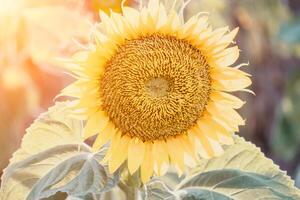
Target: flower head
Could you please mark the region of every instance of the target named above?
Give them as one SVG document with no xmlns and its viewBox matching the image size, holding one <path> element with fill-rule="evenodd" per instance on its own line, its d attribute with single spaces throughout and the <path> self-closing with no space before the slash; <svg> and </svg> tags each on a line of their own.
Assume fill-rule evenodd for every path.
<svg viewBox="0 0 300 200">
<path fill-rule="evenodd" d="M 174 9 L 166 10 L 165 5 L 157 0 L 150 0 L 148 5 L 137 9 L 122 6 L 123 15 L 112 12 L 110 16 L 100 11 L 101 22 L 97 26 L 94 44 L 90 50 L 78 53 L 74 57 L 76 65 L 70 69 L 78 80 L 63 90 L 61 94 L 77 98 L 74 102 L 77 113 L 84 116 L 87 121 L 84 131 L 85 139 L 98 134 L 93 147 L 98 149 L 110 140 L 111 144 L 104 160 L 108 162 L 110 171 L 114 172 L 126 159 L 131 174 L 140 169 L 142 181 L 146 182 L 154 172 L 161 176 L 170 164 L 175 166 L 180 174 L 187 165 L 193 165 L 199 157 L 208 158 L 223 154 L 222 144 L 233 144 L 232 134 L 237 131 L 244 121 L 236 111 L 245 103 L 228 92 L 245 90 L 251 83 L 249 75 L 238 69 L 242 64 L 237 67 L 230 67 L 239 58 L 239 50 L 237 46 L 229 47 L 237 33 L 238 29 L 229 32 L 227 27 L 214 30 L 209 26 L 207 16 L 200 13 L 185 22 L 179 13 Z"/>
</svg>

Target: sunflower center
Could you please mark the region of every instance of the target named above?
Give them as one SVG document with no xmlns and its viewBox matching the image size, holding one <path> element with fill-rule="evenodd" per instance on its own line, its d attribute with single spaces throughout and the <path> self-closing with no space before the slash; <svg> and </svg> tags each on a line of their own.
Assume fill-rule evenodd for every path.
<svg viewBox="0 0 300 200">
<path fill-rule="evenodd" d="M 187 41 L 170 36 L 155 34 L 127 41 L 119 47 L 115 54 L 106 65 L 105 70 L 100 82 L 100 90 L 103 101 L 103 109 L 108 115 L 110 119 L 114 124 L 122 133 L 131 137 L 136 137 L 144 141 L 160 140 L 186 133 L 188 129 L 195 125 L 197 121 L 202 114 L 208 101 L 211 87 L 209 68 L 206 59 L 203 55 L 200 50 L 192 45 Z"/>
<path fill-rule="evenodd" d="M 153 97 L 161 97 L 166 96 L 169 88 L 169 84 L 167 80 L 163 78 L 159 77 L 157 78 L 151 78 L 146 84 L 146 89 L 149 95 L 151 95 Z"/>
</svg>

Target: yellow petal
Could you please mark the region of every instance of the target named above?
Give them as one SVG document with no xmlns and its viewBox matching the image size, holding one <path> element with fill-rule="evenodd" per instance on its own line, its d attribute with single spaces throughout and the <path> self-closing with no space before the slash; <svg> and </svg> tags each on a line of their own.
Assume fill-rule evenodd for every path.
<svg viewBox="0 0 300 200">
<path fill-rule="evenodd" d="M 186 37 L 191 36 L 197 25 L 199 18 L 200 17 L 196 15 L 196 16 L 191 17 L 184 25 L 180 33 L 181 33 L 180 36 L 181 34 L 181 38 L 188 38 Z"/>
<path fill-rule="evenodd" d="M 233 109 L 229 107 L 218 105 L 215 104 L 211 102 L 206 106 L 207 110 L 210 114 L 210 115 L 226 124 L 230 129 L 234 131 L 238 131 L 239 129 L 239 125 L 244 125 L 245 123 L 244 121 L 238 113 Z"/>
<path fill-rule="evenodd" d="M 127 158 L 128 153 L 128 149 L 129 141 L 131 140 L 130 138 L 126 136 L 122 136 L 119 141 L 119 142 L 116 147 L 112 149 L 111 157 L 109 161 L 109 169 L 110 173 L 114 173 L 121 165 Z"/>
<path fill-rule="evenodd" d="M 145 150 L 145 146 L 143 142 L 137 139 L 131 139 L 130 144 L 129 142 L 128 153 L 128 168 L 130 173 L 132 174 L 136 172 L 136 171 L 141 165 L 144 159 Z"/>
<path fill-rule="evenodd" d="M 190 168 L 195 168 L 197 166 L 197 162 L 199 162 L 199 159 L 195 159 L 188 154 L 187 153 L 184 157 L 184 161 L 186 166 Z"/>
<path fill-rule="evenodd" d="M 199 162 L 199 158 L 197 150 L 196 151 L 195 141 L 191 142 L 190 140 L 189 133 L 186 134 L 181 136 L 180 137 L 179 143 L 180 141 L 180 146 L 182 146 L 185 151 L 184 154 L 184 162 L 186 166 L 193 168 L 197 165 L 197 162 Z"/>
<path fill-rule="evenodd" d="M 198 127 L 194 127 L 196 128 L 193 128 L 193 131 L 198 140 L 196 140 L 197 149 L 200 154 L 200 156 L 206 158 L 210 158 L 214 156 L 218 156 L 222 155 L 224 151 L 219 141 L 214 140 L 209 137 L 207 137 L 207 134 L 203 133 Z M 200 143 L 197 142 L 200 141 Z"/>
<path fill-rule="evenodd" d="M 252 84 L 252 83 L 251 79 L 245 76 L 246 77 L 240 77 L 239 79 L 235 78 L 233 79 L 213 80 L 212 83 L 212 88 L 219 91 L 231 92 L 240 91 L 244 91 L 245 89 L 246 88 Z"/>
<path fill-rule="evenodd" d="M 195 35 L 199 36 L 199 34 L 207 29 L 208 25 L 208 16 L 202 16 L 204 17 L 200 17 L 197 22 L 196 27 L 195 27 L 193 35 Z"/>
<path fill-rule="evenodd" d="M 111 14 L 111 18 L 114 23 L 117 30 L 116 29 L 117 34 L 122 35 L 124 35 L 126 33 L 125 30 L 124 24 L 122 18 L 122 16 L 118 13 L 112 12 Z"/>
<path fill-rule="evenodd" d="M 218 66 L 222 67 L 226 67 L 231 65 L 235 63 L 239 57 L 240 51 L 237 46 L 232 47 L 228 48 L 219 54 L 215 56 L 219 59 L 215 60 L 214 59 L 214 63 Z"/>
<path fill-rule="evenodd" d="M 238 27 L 234 29 L 229 33 L 223 36 L 222 39 L 220 39 L 218 43 L 221 44 L 228 45 L 233 41 L 237 34 L 239 30 L 239 27 Z"/>
<path fill-rule="evenodd" d="M 211 125 L 211 121 L 208 120 L 203 117 L 201 117 L 199 121 L 198 119 L 197 125 L 199 129 L 200 129 L 202 133 L 213 139 L 213 140 L 218 141 L 218 136 L 216 130 L 215 131 Z"/>
<path fill-rule="evenodd" d="M 223 144 L 232 144 L 233 140 L 232 138 L 232 134 L 231 132 L 227 130 L 221 125 L 210 116 L 211 115 L 205 114 L 205 115 L 207 119 L 205 123 L 207 123 L 211 128 L 211 130 L 215 131 L 218 137 L 218 141 Z"/>
<path fill-rule="evenodd" d="M 141 166 L 141 179 L 143 183 L 144 183 L 148 182 L 153 173 L 154 165 L 152 151 L 152 143 L 145 142 L 145 152 L 144 159 Z"/>
<path fill-rule="evenodd" d="M 99 84 L 92 81 L 87 81 L 79 79 L 75 82 L 71 84 L 64 88 L 61 92 L 56 98 L 63 96 L 67 96 L 72 97 L 83 98 L 81 97 L 86 95 L 82 93 L 89 93 L 97 88 Z"/>
<path fill-rule="evenodd" d="M 149 12 L 150 12 L 145 6 L 140 12 L 140 27 L 143 35 L 151 34 L 155 32 L 156 31 L 155 28 L 156 27 L 155 24 L 156 24 L 154 20 L 157 20 L 155 19 L 157 18 L 153 19 L 152 17 Z"/>
<path fill-rule="evenodd" d="M 96 107 L 100 108 L 102 104 L 101 98 L 100 97 L 99 92 L 92 92 L 91 90 L 91 92 L 87 94 L 88 93 L 83 93 L 82 97 L 79 100 L 78 105 L 77 103 L 77 108 L 81 108 Z"/>
<path fill-rule="evenodd" d="M 94 39 L 96 46 L 100 46 L 103 43 L 107 42 L 109 38 L 108 37 L 105 33 L 102 32 L 100 27 L 102 26 L 101 25 L 95 26 L 95 30 L 92 30 L 92 35 L 91 33 L 92 39 Z"/>
<path fill-rule="evenodd" d="M 214 49 L 212 51 L 213 54 L 216 54 L 222 51 L 226 48 L 232 43 L 238 32 L 239 28 L 238 27 L 236 28 L 229 33 L 225 35 L 219 40 L 217 42 L 215 45 Z"/>
<path fill-rule="evenodd" d="M 211 139 L 212 138 L 207 138 L 209 142 L 211 147 L 212 147 L 214 156 L 221 156 L 224 152 L 223 148 L 222 147 L 219 142 L 216 141 Z"/>
<path fill-rule="evenodd" d="M 200 142 L 206 152 L 209 157 L 210 157 L 214 156 L 214 152 L 212 147 L 211 144 L 208 139 L 202 131 L 201 133 L 201 131 L 197 126 L 193 128 L 193 130 Z"/>
<path fill-rule="evenodd" d="M 95 113 L 88 119 L 83 131 L 83 138 L 86 139 L 98 133 L 103 131 L 107 124 L 109 119 L 108 118 L 103 111 L 99 111 Z"/>
<path fill-rule="evenodd" d="M 103 163 L 103 164 L 108 162 L 111 159 L 113 151 L 118 148 L 118 145 L 120 141 L 121 137 L 121 133 L 119 132 L 117 132 L 113 137 L 111 143 L 107 152 L 105 156 L 101 162 Z"/>
<path fill-rule="evenodd" d="M 216 114 L 213 115 L 209 113 L 211 116 L 212 120 L 213 120 L 218 124 L 220 125 L 230 133 L 231 132 L 238 132 L 239 129 L 237 125 L 235 123 L 234 125 L 227 121 L 222 118 L 223 117 L 219 114 L 220 113 Z"/>
<path fill-rule="evenodd" d="M 173 10 L 171 10 L 168 16 L 168 18 L 166 24 L 160 28 L 160 32 L 162 32 L 164 34 L 174 33 L 178 30 L 179 30 L 180 25 L 181 27 L 181 22 L 179 17 L 175 11 Z"/>
<path fill-rule="evenodd" d="M 106 61 L 105 56 L 110 52 L 108 51 L 102 53 L 103 50 L 97 49 L 93 52 L 90 52 L 90 53 L 87 60 L 86 61 L 84 73 L 91 78 L 98 80 L 104 70 L 104 65 Z"/>
<path fill-rule="evenodd" d="M 160 2 L 157 0 L 149 0 L 148 5 L 148 9 L 150 13 L 150 15 L 156 24 L 157 21 L 157 18 L 159 14 L 159 6 Z"/>
<path fill-rule="evenodd" d="M 195 130 L 189 130 L 188 133 L 188 137 L 190 141 L 190 143 L 194 143 L 195 149 L 195 150 L 200 156 L 201 157 L 207 159 L 211 158 L 211 157 L 204 148 L 204 147 L 200 141 Z"/>
<path fill-rule="evenodd" d="M 113 35 L 116 34 L 118 29 L 116 24 L 114 22 L 111 17 L 108 16 L 105 12 L 100 10 L 99 13 L 101 21 L 101 23 L 105 26 L 105 30 L 109 35 Z"/>
<path fill-rule="evenodd" d="M 223 76 L 223 78 L 230 78 L 242 76 L 251 76 L 251 75 L 243 71 L 239 70 L 239 66 L 244 66 L 249 64 L 243 63 L 235 67 L 213 67 L 211 70 L 211 72 L 212 76 Z M 222 77 L 218 77 L 220 78 Z"/>
<path fill-rule="evenodd" d="M 60 95 L 57 96 L 57 98 L 61 96 L 77 97 L 77 98 L 81 97 L 82 93 L 82 91 L 78 85 L 79 81 L 77 81 L 73 83 L 64 88 L 61 92 Z"/>
<path fill-rule="evenodd" d="M 242 90 L 247 87 L 251 85 L 252 81 L 251 80 L 245 73 L 235 68 L 221 68 L 217 69 L 213 69 L 211 72 L 212 82 L 212 87 L 217 90 L 231 92 Z"/>
<path fill-rule="evenodd" d="M 244 122 L 244 120 L 240 117 L 238 113 L 236 113 L 234 109 L 233 109 L 228 106 L 224 105 L 225 106 L 215 104 L 214 102 L 209 102 L 207 106 L 206 107 L 207 111 L 209 112 L 211 116 L 217 116 L 223 119 L 228 119 L 228 121 L 232 121 L 237 120 L 235 124 L 243 124 Z M 229 115 L 232 114 L 232 113 L 234 112 L 234 114 L 233 115 Z"/>
<path fill-rule="evenodd" d="M 234 96 L 230 94 L 224 92 L 214 91 L 210 94 L 210 99 L 216 103 L 219 104 L 227 105 L 233 107 L 231 108 L 237 109 L 241 108 L 245 103 L 245 102 Z"/>
<path fill-rule="evenodd" d="M 96 139 L 93 145 L 93 149 L 96 150 L 98 150 L 112 138 L 116 133 L 116 131 L 117 131 L 112 123 L 108 122 L 107 126 L 106 126 L 101 134 L 100 132 Z"/>
<path fill-rule="evenodd" d="M 196 160 L 197 158 L 197 154 L 195 150 L 195 143 L 193 142 L 191 143 L 187 135 L 183 135 L 181 136 L 180 137 L 180 142 L 183 147 L 187 153 L 188 154 L 194 159 Z"/>
<path fill-rule="evenodd" d="M 135 28 L 138 27 L 139 21 L 138 19 L 140 18 L 140 14 L 136 9 L 129 7 L 123 7 L 123 14 L 124 16 L 130 24 L 131 26 Z"/>
<path fill-rule="evenodd" d="M 219 28 L 213 31 L 211 35 L 207 41 L 206 40 L 206 45 L 208 46 L 213 45 L 219 41 L 222 36 L 227 32 L 229 31 L 229 28 L 227 27 L 221 27 L 223 28 Z"/>
<path fill-rule="evenodd" d="M 137 38 L 138 33 L 139 34 L 135 29 L 136 28 L 133 28 L 131 24 L 123 18 L 122 17 L 124 29 L 124 37 L 128 39 L 128 40 Z"/>
<path fill-rule="evenodd" d="M 160 30 L 160 29 L 163 25 L 167 23 L 167 15 L 166 10 L 163 4 L 161 3 L 160 2 L 159 10 L 157 18 L 156 29 L 159 30 Z"/>
<path fill-rule="evenodd" d="M 167 171 L 163 169 L 167 166 L 169 162 L 169 158 L 167 152 L 167 148 L 165 148 L 166 145 L 164 141 L 155 141 L 153 145 L 153 153 L 154 163 L 156 167 L 154 168 L 156 173 L 160 176 L 165 175 L 163 174 Z"/>
<path fill-rule="evenodd" d="M 193 42 L 196 46 L 202 50 L 200 51 L 206 52 L 207 46 L 206 44 L 205 46 L 205 44 L 211 35 L 212 33 L 212 29 L 213 28 L 209 27 L 208 28 L 204 30 L 200 33 L 199 33 L 197 37 Z M 200 37 L 201 39 L 201 40 L 199 39 Z"/>
<path fill-rule="evenodd" d="M 219 141 L 223 144 L 227 145 L 231 145 L 234 144 L 234 141 L 232 136 L 228 136 L 224 134 L 220 134 L 219 137 Z"/>
<path fill-rule="evenodd" d="M 183 172 L 185 168 L 184 159 L 184 152 L 182 147 L 178 141 L 177 138 L 172 138 L 168 139 L 166 143 L 167 143 L 168 151 L 170 158 L 172 164 L 177 168 L 178 172 L 178 173 L 180 176 Z"/>
</svg>

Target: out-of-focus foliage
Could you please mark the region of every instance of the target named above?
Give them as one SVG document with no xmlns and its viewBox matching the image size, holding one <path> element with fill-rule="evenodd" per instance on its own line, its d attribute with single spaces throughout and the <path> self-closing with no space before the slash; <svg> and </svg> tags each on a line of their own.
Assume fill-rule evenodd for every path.
<svg viewBox="0 0 300 200">
<path fill-rule="evenodd" d="M 299 63 L 300 55 L 300 17 L 298 12 L 286 23 L 281 25 L 281 29 L 278 35 L 282 42 L 284 42 L 289 49 L 289 50 L 296 60 L 296 62 L 292 63 L 292 67 L 288 73 L 289 77 L 285 85 L 284 95 L 281 103 L 277 113 L 277 119 L 275 123 L 274 133 L 274 137 L 272 141 L 272 146 L 275 155 L 283 160 L 288 163 L 292 163 L 289 167 L 294 172 L 297 186 L 300 187 L 300 61 Z"/>
<path fill-rule="evenodd" d="M 280 39 L 288 45 L 293 52 L 297 57 L 300 57 L 300 15 L 297 15 L 288 22 L 289 23 L 282 24 L 279 34 Z"/>
<path fill-rule="evenodd" d="M 278 111 L 278 118 L 275 124 L 275 134 L 273 140 L 273 147 L 276 155 L 281 157 L 287 161 L 294 160 L 297 155 L 297 151 L 299 150 L 300 142 L 300 125 L 299 121 L 300 117 L 300 73 L 291 77 L 291 78 L 287 83 L 284 96 L 282 101 L 281 106 Z"/>
</svg>

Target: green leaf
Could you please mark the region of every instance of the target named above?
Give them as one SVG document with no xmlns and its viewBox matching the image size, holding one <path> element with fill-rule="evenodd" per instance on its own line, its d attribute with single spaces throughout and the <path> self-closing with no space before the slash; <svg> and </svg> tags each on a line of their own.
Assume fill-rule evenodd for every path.
<svg viewBox="0 0 300 200">
<path fill-rule="evenodd" d="M 232 200 L 232 198 L 230 198 L 222 194 L 208 190 L 203 189 L 195 187 L 191 187 L 183 190 L 178 191 L 179 195 L 178 199 L 179 198 L 183 200 Z"/>
<path fill-rule="evenodd" d="M 74 196 L 83 196 L 87 194 L 99 194 L 107 191 L 111 188 L 115 186 L 118 181 L 119 177 L 118 173 L 115 173 L 115 175 L 110 176 L 107 170 L 99 163 L 103 158 L 102 153 L 94 154 L 87 152 L 81 152 L 66 160 L 61 162 L 52 169 L 44 176 L 38 181 L 32 189 L 27 198 L 29 200 L 34 199 L 45 198 L 53 195 L 58 192 L 64 192 Z M 48 155 L 52 153 L 48 153 Z"/>
<path fill-rule="evenodd" d="M 158 179 L 154 179 L 149 183 L 147 185 L 146 199 L 153 200 L 175 199 L 176 197 L 178 198 L 179 196 L 176 196 L 175 192 L 174 192 L 162 181 Z"/>
<path fill-rule="evenodd" d="M 243 138 L 235 137 L 235 145 L 225 146 L 225 153 L 219 157 L 207 160 L 202 160 L 198 166 L 190 172 L 186 174 L 186 176 L 177 186 L 172 192 L 167 186 L 161 187 L 153 187 L 153 182 L 147 183 L 147 191 L 149 195 L 148 199 L 162 200 L 161 195 L 169 195 L 168 199 L 202 199 L 213 200 L 217 199 L 224 200 L 233 199 L 237 200 L 260 199 L 286 199 L 295 200 L 300 198 L 300 192 L 294 186 L 294 182 L 282 171 L 269 159 L 265 157 L 259 148 L 255 147 L 252 143 L 246 142 Z M 161 180 L 166 180 L 165 178 L 161 178 Z"/>
<path fill-rule="evenodd" d="M 58 145 L 69 144 L 80 144 L 84 142 L 81 138 L 82 126 L 82 122 L 76 119 L 70 117 L 71 112 L 66 105 L 70 102 L 58 102 L 45 113 L 40 116 L 26 131 L 26 133 L 22 141 L 21 148 L 15 152 L 10 162 L 16 162 L 22 160 L 27 157 L 33 155 L 42 151 Z"/>
<path fill-rule="evenodd" d="M 216 170 L 198 174 L 182 183 L 180 187 L 183 191 L 193 189 L 193 191 L 198 188 L 197 194 L 205 196 L 211 193 L 209 199 L 220 199 L 213 196 L 218 196 L 224 199 L 253 199 L 257 198 L 264 199 L 295 199 L 300 197 L 292 193 L 292 190 L 284 183 L 278 182 L 275 177 L 270 177 L 261 175 L 256 173 L 244 172 L 240 170 L 228 169 L 221 170 Z M 187 191 L 184 196 L 189 195 Z M 255 196 L 260 193 L 259 197 Z M 179 192 L 183 192 L 180 189 Z"/>
<path fill-rule="evenodd" d="M 63 145 L 52 148 L 33 155 L 19 162 L 12 163 L 6 168 L 2 177 L 1 194 L 0 192 L 1 197 L 0 199 L 4 199 L 11 200 L 9 199 L 20 200 L 24 200 L 38 181 L 50 171 L 57 166 L 57 164 L 72 157 L 85 152 L 90 152 L 85 146 L 79 146 L 74 144 L 72 145 Z"/>
<path fill-rule="evenodd" d="M 244 138 L 238 137 L 240 136 L 235 136 L 235 144 L 228 146 L 224 146 L 225 153 L 220 157 L 214 158 L 215 159 L 204 160 L 199 164 L 197 168 L 193 169 L 190 174 L 192 177 L 194 174 L 206 172 L 214 170 L 231 169 L 237 169 L 242 171 L 255 173 L 270 177 L 275 177 L 277 181 L 285 183 L 287 186 L 292 187 L 294 186 L 294 181 L 288 176 L 287 176 L 286 172 L 280 170 L 278 166 L 274 164 L 272 160 L 268 158 L 262 153 L 260 149 L 250 142 L 245 141 Z"/>
<path fill-rule="evenodd" d="M 62 192 L 74 196 L 86 196 L 90 194 L 105 192 L 114 186 L 118 182 L 119 176 L 117 172 L 113 175 L 109 175 L 106 168 L 99 163 L 103 159 L 106 149 L 104 148 L 96 153 L 92 152 L 90 147 L 83 143 L 80 136 L 81 126 L 81 121 L 69 118 L 68 111 L 66 107 L 67 103 L 58 103 L 46 113 L 41 116 L 27 131 L 27 135 L 24 137 L 21 148 L 15 153 L 10 165 L 6 168 L 2 177 L 2 183 L 0 193 L 0 199 L 11 200 L 51 199 L 57 194 Z M 43 138 L 41 134 L 45 134 Z"/>
</svg>

